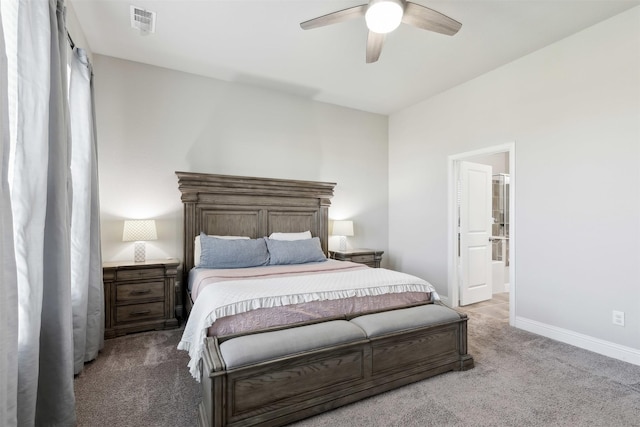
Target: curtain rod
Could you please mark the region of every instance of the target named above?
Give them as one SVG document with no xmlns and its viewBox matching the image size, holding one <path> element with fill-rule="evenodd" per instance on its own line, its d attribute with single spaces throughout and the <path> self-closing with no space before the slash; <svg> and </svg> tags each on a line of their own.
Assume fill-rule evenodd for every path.
<svg viewBox="0 0 640 427">
<path fill-rule="evenodd" d="M 68 41 L 71 47 L 71 49 L 73 49 L 75 48 L 75 44 L 70 34 L 67 29 L 67 32 L 66 30 Z"/>
</svg>

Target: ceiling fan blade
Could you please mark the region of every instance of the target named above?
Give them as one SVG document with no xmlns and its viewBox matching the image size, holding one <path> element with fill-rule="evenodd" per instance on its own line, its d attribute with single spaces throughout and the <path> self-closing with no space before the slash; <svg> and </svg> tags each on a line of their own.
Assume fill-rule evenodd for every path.
<svg viewBox="0 0 640 427">
<path fill-rule="evenodd" d="M 371 31 L 368 32 L 366 51 L 366 63 L 371 63 L 375 62 L 379 59 L 385 38 L 385 34 L 376 33 Z"/>
<path fill-rule="evenodd" d="M 301 23 L 300 25 L 302 29 L 306 30 L 343 22 L 366 15 L 365 14 L 367 6 L 368 5 L 364 4 L 324 15 Z"/>
<path fill-rule="evenodd" d="M 458 32 L 462 25 L 462 24 L 436 11 L 412 2 L 407 2 L 402 20 L 403 23 L 427 30 L 447 35 L 454 35 Z"/>
</svg>

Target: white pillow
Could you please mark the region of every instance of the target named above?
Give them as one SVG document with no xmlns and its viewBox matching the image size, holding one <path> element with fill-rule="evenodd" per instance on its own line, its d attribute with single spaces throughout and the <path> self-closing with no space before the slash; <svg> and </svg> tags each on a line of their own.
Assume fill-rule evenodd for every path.
<svg viewBox="0 0 640 427">
<path fill-rule="evenodd" d="M 201 249 L 200 237 L 199 235 L 194 238 L 194 267 L 198 267 L 200 263 Z M 222 239 L 232 240 L 243 239 L 250 239 L 250 237 L 240 236 L 226 236 L 212 235 L 211 237 Z"/>
<path fill-rule="evenodd" d="M 270 235 L 268 239 L 277 240 L 290 241 L 310 239 L 312 238 L 311 231 L 304 231 L 306 232 L 289 233 L 275 232 Z"/>
</svg>

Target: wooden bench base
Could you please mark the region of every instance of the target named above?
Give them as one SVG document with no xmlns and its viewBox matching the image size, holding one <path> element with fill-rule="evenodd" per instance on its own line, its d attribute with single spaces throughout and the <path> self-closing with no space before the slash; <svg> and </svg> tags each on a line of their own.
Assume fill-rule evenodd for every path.
<svg viewBox="0 0 640 427">
<path fill-rule="evenodd" d="M 473 367 L 473 358 L 467 354 L 467 315 L 456 313 L 455 319 L 387 333 L 382 335 L 251 364 L 233 369 L 226 369 L 217 337 L 207 337 L 206 350 L 203 359 L 203 399 L 199 407 L 199 422 L 201 426 L 280 426 L 414 382 L 451 370 L 466 370 Z"/>
</svg>

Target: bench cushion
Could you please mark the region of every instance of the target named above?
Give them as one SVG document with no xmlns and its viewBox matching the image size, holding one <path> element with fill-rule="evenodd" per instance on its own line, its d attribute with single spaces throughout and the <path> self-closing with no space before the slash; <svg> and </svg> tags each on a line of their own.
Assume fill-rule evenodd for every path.
<svg viewBox="0 0 640 427">
<path fill-rule="evenodd" d="M 243 336 L 231 339 L 220 344 L 220 351 L 226 366 L 230 369 L 304 352 L 367 339 L 365 333 L 356 325 L 344 320 L 336 320 L 275 331 Z"/>
<path fill-rule="evenodd" d="M 452 309 L 442 305 L 436 304 L 429 304 L 420 306 L 378 313 L 356 317 L 350 321 L 363 329 L 368 337 L 372 338 L 392 333 L 451 321 L 455 321 L 461 319 L 459 313 Z"/>
</svg>

